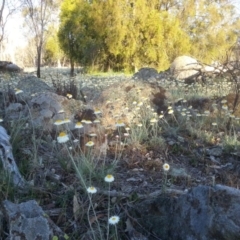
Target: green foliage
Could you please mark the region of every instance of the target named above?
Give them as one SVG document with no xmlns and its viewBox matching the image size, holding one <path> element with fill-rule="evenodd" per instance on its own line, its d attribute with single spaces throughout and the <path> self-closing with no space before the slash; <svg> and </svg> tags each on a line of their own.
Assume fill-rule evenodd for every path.
<svg viewBox="0 0 240 240">
<path fill-rule="evenodd" d="M 46 59 L 44 59 L 47 64 L 53 64 L 60 60 L 64 56 L 63 52 L 60 48 L 59 40 L 58 37 L 57 33 L 57 29 L 52 26 L 50 26 L 48 31 L 51 32 L 51 35 L 47 37 L 45 45 L 45 49 L 44 58 Z"/>
<path fill-rule="evenodd" d="M 145 66 L 155 67 L 160 70 L 164 70 L 168 68 L 170 64 L 176 56 L 189 54 L 203 61 L 207 62 L 221 58 L 236 40 L 236 35 L 233 31 L 238 23 L 233 19 L 229 20 L 233 13 L 232 5 L 223 0 L 218 4 L 212 1 L 202 0 L 197 4 L 193 1 L 182 0 L 180 5 L 178 1 L 155 1 L 137 0 L 130 2 L 121 0 L 116 2 L 112 0 L 104 1 L 64 0 L 61 9 L 60 19 L 61 23 L 58 35 L 61 47 L 66 54 L 74 61 L 99 70 L 125 70 L 132 71 Z"/>
<path fill-rule="evenodd" d="M 226 52 L 236 43 L 237 37 L 236 31 L 239 27 L 240 21 L 236 18 L 233 5 L 226 0 L 218 1 L 201 0 L 196 5 L 194 0 L 189 0 L 187 1 L 183 1 L 184 7 L 183 5 L 184 11 L 180 12 L 178 16 L 181 21 L 181 25 L 189 35 L 191 39 L 192 46 L 191 53 L 194 57 L 204 62 L 209 63 L 213 61 L 220 60 L 224 60 L 224 57 L 226 57 Z"/>
<path fill-rule="evenodd" d="M 159 12 L 153 7 L 148 5 L 148 1 L 139 0 L 132 4 L 122 1 L 97 1 L 91 2 L 80 0 L 71 1 L 65 0 L 62 5 L 60 18 L 61 22 L 60 29 L 58 34 L 61 46 L 65 53 L 76 61 L 89 66 L 97 65 L 98 69 L 108 70 L 112 69 L 119 70 L 127 69 L 131 70 L 148 65 L 161 69 L 166 69 L 176 55 L 188 53 L 189 47 L 189 37 L 181 30 L 179 22 L 174 16 L 170 16 L 166 11 Z"/>
<path fill-rule="evenodd" d="M 94 60 L 94 56 L 98 50 L 97 32 L 95 32 L 91 15 L 91 10 L 92 6 L 87 2 L 83 0 L 77 0 L 73 1 L 63 1 L 61 9 L 62 9 L 60 17 L 61 18 L 61 22 L 58 34 L 60 45 L 66 55 L 71 59 L 75 61 L 83 63 L 87 61 Z"/>
</svg>

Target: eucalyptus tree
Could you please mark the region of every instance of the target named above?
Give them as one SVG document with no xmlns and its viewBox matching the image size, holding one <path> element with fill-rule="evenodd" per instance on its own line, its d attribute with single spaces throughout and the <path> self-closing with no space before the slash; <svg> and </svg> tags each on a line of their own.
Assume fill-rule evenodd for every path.
<svg viewBox="0 0 240 240">
<path fill-rule="evenodd" d="M 59 1 L 53 0 L 23 0 L 24 4 L 22 11 L 25 21 L 25 25 L 29 27 L 30 33 L 34 37 L 36 50 L 37 54 L 36 58 L 37 72 L 37 78 L 41 76 L 40 72 L 42 57 L 42 52 L 44 44 L 46 39 L 48 25 L 57 20 L 57 10 L 59 5 Z"/>
<path fill-rule="evenodd" d="M 228 50 L 236 43 L 238 35 L 236 30 L 240 28 L 240 21 L 239 17 L 236 13 L 236 9 L 232 3 L 228 0 L 221 0 L 217 1 L 209 0 L 183 0 L 182 5 L 180 10 L 177 14 L 178 19 L 180 20 L 181 26 L 188 34 L 191 40 L 193 47 L 191 51 L 192 55 L 201 60 L 207 63 L 211 63 L 212 61 L 224 59 Z"/>
</svg>

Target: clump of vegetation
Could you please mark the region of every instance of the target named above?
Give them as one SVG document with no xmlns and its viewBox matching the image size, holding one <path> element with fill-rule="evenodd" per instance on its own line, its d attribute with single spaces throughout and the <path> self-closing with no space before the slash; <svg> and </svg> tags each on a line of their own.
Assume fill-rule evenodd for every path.
<svg viewBox="0 0 240 240">
<path fill-rule="evenodd" d="M 235 17 L 233 5 L 226 0 L 216 3 L 212 1 L 202 0 L 195 4 L 194 0 L 174 1 L 155 1 L 139 0 L 131 2 L 121 1 L 116 2 L 110 1 L 98 1 L 90 2 L 82 0 L 64 0 L 61 7 L 60 20 L 60 26 L 58 34 L 59 43 L 63 51 L 70 59 L 71 67 L 74 68 L 74 63 L 79 63 L 94 70 L 107 71 L 128 71 L 132 72 L 144 66 L 150 66 L 160 70 L 168 69 L 170 64 L 177 56 L 184 55 L 191 55 L 202 61 L 209 64 L 214 60 L 222 60 L 226 58 L 225 54 L 227 50 L 233 46 L 237 39 L 237 34 L 235 30 L 239 24 L 239 19 Z M 231 23 L 228 22 L 231 17 Z"/>
<path fill-rule="evenodd" d="M 230 78 L 225 80 L 223 75 L 221 81 L 209 79 L 203 84 L 196 82 L 189 85 L 182 82 L 176 84 L 169 80 L 161 83 L 160 89 L 162 94 L 153 95 L 152 100 L 143 96 L 144 88 L 130 82 L 126 87 L 121 83 L 122 92 L 114 85 L 119 97 L 114 91 L 109 92 L 107 104 L 109 108 L 98 103 L 98 107 L 92 110 L 93 120 L 85 119 L 83 114 L 75 123 L 75 129 L 71 132 L 68 127 L 69 119 L 56 120 L 57 132 L 50 138 L 36 129 L 28 129 L 28 125 L 21 119 L 13 121 L 10 125 L 1 118 L 1 124 L 6 127 L 11 134 L 14 155 L 18 156 L 20 171 L 28 181 L 33 181 L 34 188 L 30 188 L 28 193 L 18 194 L 19 201 L 35 197 L 41 205 L 53 204 L 55 208 L 62 208 L 61 213 L 57 216 L 49 216 L 67 233 L 66 237 L 72 239 L 127 239 L 127 233 L 124 233 L 124 222 L 128 217 L 123 209 L 128 207 L 126 199 L 138 200 L 138 194 L 146 193 L 147 189 L 142 186 L 137 187 L 125 180 L 137 178 L 133 171 L 146 173 L 144 177 L 152 185 L 156 180 L 164 193 L 171 185 L 185 186 L 186 182 L 189 188 L 194 185 L 195 177 L 202 178 L 191 174 L 197 167 L 208 181 L 203 184 L 212 184 L 212 174 L 215 174 L 215 182 L 232 186 L 238 186 L 237 173 L 230 170 L 228 178 L 224 178 L 221 173 L 211 172 L 218 160 L 220 168 L 233 159 L 239 157 L 240 147 L 238 143 L 240 122 L 239 107 L 239 85 L 235 75 L 230 73 Z M 0 184 L 2 190 L 1 199 L 8 198 L 12 199 L 14 191 L 11 181 L 6 179 L 3 174 Z M 215 157 L 208 153 L 214 147 L 222 148 L 222 156 Z M 189 173 L 182 178 L 172 174 L 179 168 Z M 104 124 L 106 112 L 113 111 L 111 120 Z M 126 116 L 115 115 L 113 106 L 123 112 Z M 63 95 L 69 93 L 71 89 L 65 89 L 63 85 L 61 90 Z M 105 85 L 113 85 L 112 79 L 106 78 Z M 131 188 L 130 193 L 122 192 L 123 186 Z M 130 113 L 133 119 L 130 123 L 125 120 Z M 93 131 L 86 133 L 84 129 L 92 126 Z M 61 176 L 60 180 L 54 180 L 54 174 Z M 21 94 L 21 89 L 16 89 L 15 94 Z M 108 124 L 112 126 L 108 129 L 103 126 Z M 92 102 L 86 98 L 87 104 Z M 74 229 L 71 222 L 76 223 Z M 65 186 L 64 190 L 61 185 Z"/>
<path fill-rule="evenodd" d="M 87 118 L 88 113 L 78 113 L 74 119 L 75 129 L 69 130 L 69 119 L 55 120 L 56 132 L 44 132 L 39 128 L 32 128 L 31 120 L 20 116 L 7 122 L 7 108 L 13 103 L 19 102 L 22 91 L 11 86 L 11 77 L 17 78 L 17 73 L 5 75 L 0 80 L 8 78 L 9 82 L 8 89 L 0 94 L 0 122 L 9 132 L 14 155 L 21 173 L 30 184 L 26 192 L 18 192 L 11 180 L 0 165 L 0 201 L 7 199 L 18 202 L 34 198 L 49 213 L 49 217 L 66 233 L 64 239 L 129 239 L 129 234 L 133 233 L 133 227 L 129 227 L 129 222 L 138 224 L 137 220 L 128 213 L 131 206 L 140 199 L 149 198 L 149 194 L 156 189 L 164 193 L 169 188 L 177 187 L 187 189 L 201 183 L 211 185 L 219 183 L 235 187 L 239 186 L 239 172 L 236 166 L 240 156 L 240 106 L 239 63 L 233 56 L 226 56 L 226 51 L 232 48 L 237 41 L 238 33 L 234 30 L 239 28 L 240 20 L 236 18 L 232 3 L 226 0 L 218 1 L 199 0 L 197 5 L 194 0 L 158 1 L 160 0 L 108 1 L 62 0 L 60 12 L 60 26 L 58 30 L 53 26 L 52 12 L 57 11 L 58 3 L 53 1 L 23 1 L 23 13 L 34 36 L 28 41 L 34 46 L 37 56 L 29 56 L 28 62 L 32 63 L 37 58 L 37 76 L 40 77 L 41 60 L 50 65 L 65 63 L 70 64 L 72 78 L 76 63 L 93 73 L 100 71 L 102 76 L 107 72 L 133 72 L 142 67 L 148 66 L 161 70 L 168 69 L 172 60 L 181 55 L 192 55 L 202 62 L 211 64 L 213 60 L 226 63 L 214 79 L 204 76 L 204 82 L 192 81 L 184 82 L 167 79 L 161 82 L 152 83 L 157 92 L 153 93 L 151 98 L 142 97 L 144 86 L 140 88 L 133 81 L 125 88 L 120 80 L 115 82 L 106 76 L 98 81 L 91 80 L 91 88 L 95 93 L 89 97 L 82 92 L 82 85 L 87 86 L 88 82 L 77 77 L 64 80 L 59 75 L 50 76 L 57 94 L 80 100 L 90 107 L 91 119 Z M 112 85 L 110 93 L 103 96 L 102 101 L 94 102 L 93 95 Z M 0 239 L 8 238 L 5 224 L 0 230 Z M 227 65 L 233 60 L 237 65 L 232 68 Z M 1 27 L 4 31 L 5 21 L 0 21 Z M 148 236 L 154 236 L 149 230 Z M 92 132 L 86 131 L 91 126 Z M 6 6 L 3 0 L 2 9 Z M 0 43 L 4 40 L 1 34 Z M 5 16 L 0 14 L 0 20 Z M 145 227 L 139 225 L 140 230 Z M 80 82 L 79 88 L 76 79 Z"/>
<path fill-rule="evenodd" d="M 72 79 L 66 81 L 62 81 L 62 80 L 58 78 L 56 79 L 52 78 L 52 84 L 55 90 L 58 95 L 67 96 L 70 100 L 70 98 L 77 99 L 79 98 L 79 92 L 75 79 L 72 78 Z"/>
</svg>

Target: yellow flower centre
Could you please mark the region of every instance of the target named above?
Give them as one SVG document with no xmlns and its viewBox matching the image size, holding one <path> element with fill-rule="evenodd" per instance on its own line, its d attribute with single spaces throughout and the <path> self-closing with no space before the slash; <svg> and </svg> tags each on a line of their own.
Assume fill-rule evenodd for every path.
<svg viewBox="0 0 240 240">
<path fill-rule="evenodd" d="M 59 135 L 59 137 L 63 137 L 67 135 L 66 134 L 65 132 L 61 132 Z"/>
</svg>

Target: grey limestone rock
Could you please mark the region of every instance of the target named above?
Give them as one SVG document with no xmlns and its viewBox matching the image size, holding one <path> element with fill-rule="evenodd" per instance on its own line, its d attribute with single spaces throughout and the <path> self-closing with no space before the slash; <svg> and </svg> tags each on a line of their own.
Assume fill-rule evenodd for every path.
<svg viewBox="0 0 240 240">
<path fill-rule="evenodd" d="M 13 203 L 7 200 L 3 201 L 3 207 L 4 211 L 9 227 L 9 239 L 13 239 L 36 240 L 45 240 L 52 239 L 54 235 L 59 237 L 64 235 L 62 231 L 55 225 L 53 223 L 47 216 L 42 209 L 35 200 L 30 200 L 30 201 L 18 204 Z"/>
<path fill-rule="evenodd" d="M 7 65 L 6 66 L 6 70 L 12 72 L 17 72 L 21 71 L 21 68 L 15 64 L 11 63 Z"/>
<path fill-rule="evenodd" d="M 163 240 L 212 240 L 240 240 L 240 190 L 222 185 L 217 185 L 213 187 L 209 186 L 199 186 L 192 189 L 188 192 L 186 194 L 175 197 L 169 196 L 165 193 L 153 199 L 146 200 L 135 207 L 136 215 L 145 228 L 153 232 Z"/>
<path fill-rule="evenodd" d="M 4 71 L 13 72 L 19 72 L 23 70 L 18 66 L 17 65 L 12 63 L 13 62 L 4 61 L 0 61 L 0 71 L 6 72 Z"/>
<path fill-rule="evenodd" d="M 174 78 L 181 80 L 194 76 L 199 73 L 199 71 L 202 67 L 198 62 L 197 60 L 191 57 L 187 56 L 178 56 L 173 62 L 170 67 L 170 71 Z"/>
<path fill-rule="evenodd" d="M 4 169 L 11 177 L 12 175 L 13 184 L 17 187 L 21 188 L 22 190 L 25 186 L 26 188 L 26 182 L 19 172 L 18 168 L 13 156 L 12 152 L 12 148 L 10 142 L 9 143 L 10 138 L 5 129 L 1 126 L 0 127 L 0 159 L 2 163 Z"/>
<path fill-rule="evenodd" d="M 29 104 L 29 108 L 31 112 L 32 122 L 35 127 L 40 127 L 44 130 L 51 131 L 56 127 L 54 124 L 55 121 L 60 119 L 61 120 L 68 119 L 71 121 L 68 125 L 69 129 L 73 130 L 75 126 L 74 119 L 76 113 L 84 108 L 82 101 L 78 100 L 70 99 L 70 100 L 65 97 L 56 94 L 51 92 L 44 93 L 38 93 L 30 100 Z"/>
<path fill-rule="evenodd" d="M 211 156 L 220 157 L 222 155 L 223 151 L 222 147 L 218 146 L 220 147 L 216 147 L 208 149 L 207 150 L 207 154 Z"/>
<path fill-rule="evenodd" d="M 147 80 L 152 79 L 150 78 L 157 79 L 158 77 L 158 71 L 156 69 L 152 68 L 141 68 L 138 72 L 133 75 L 133 78 L 136 79 L 147 81 Z"/>
<path fill-rule="evenodd" d="M 48 92 L 54 92 L 54 89 L 46 84 L 44 81 L 32 75 L 31 75 L 23 77 L 19 82 L 18 81 L 17 88 L 23 91 L 23 93 L 19 94 L 19 98 L 20 98 L 26 101 L 28 100 L 37 93 Z"/>
</svg>

